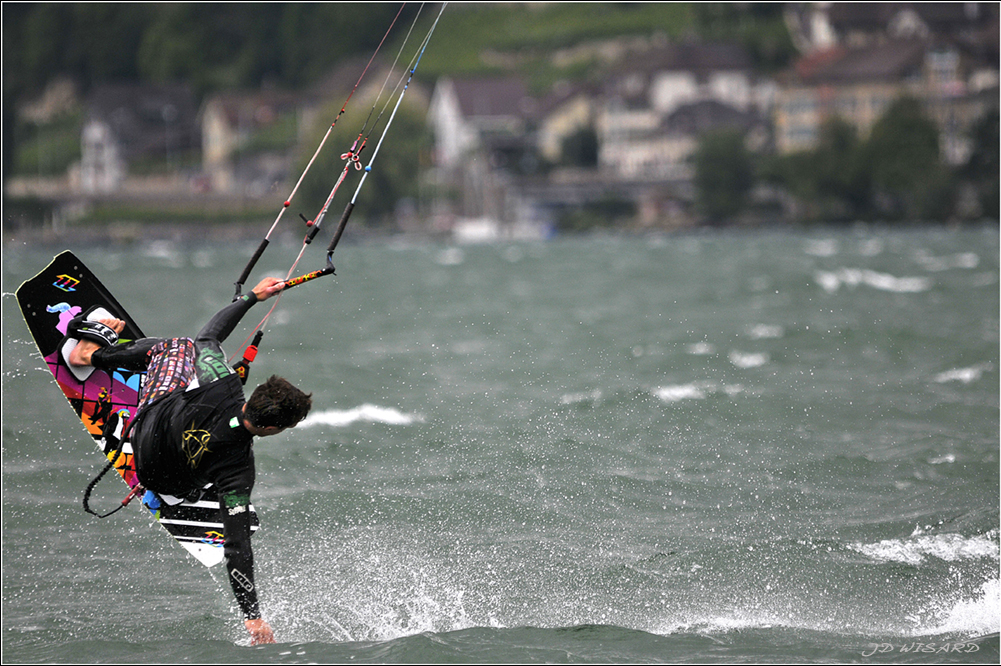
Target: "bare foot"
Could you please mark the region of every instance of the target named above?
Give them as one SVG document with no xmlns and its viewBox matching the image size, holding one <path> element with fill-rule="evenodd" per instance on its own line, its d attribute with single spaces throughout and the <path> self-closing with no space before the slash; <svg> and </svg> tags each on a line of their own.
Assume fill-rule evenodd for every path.
<svg viewBox="0 0 1001 666">
<path fill-rule="evenodd" d="M 78 367 L 90 366 L 92 354 L 102 346 L 96 342 L 88 340 L 80 340 L 78 343 L 70 352 L 67 359 L 70 365 Z M 101 319 L 99 322 L 113 329 L 116 333 L 120 333 L 124 330 L 125 322 L 119 319 L 109 318 L 111 319 Z"/>
</svg>

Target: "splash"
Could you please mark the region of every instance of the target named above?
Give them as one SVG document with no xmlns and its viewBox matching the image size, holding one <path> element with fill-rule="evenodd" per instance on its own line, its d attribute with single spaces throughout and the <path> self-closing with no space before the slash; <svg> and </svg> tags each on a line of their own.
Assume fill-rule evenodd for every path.
<svg viewBox="0 0 1001 666">
<path fill-rule="evenodd" d="M 964 537 L 958 534 L 923 535 L 901 540 L 897 539 L 884 540 L 871 544 L 854 543 L 847 547 L 879 561 L 896 562 L 913 565 L 923 564 L 929 556 L 945 561 L 952 562 L 963 560 L 986 558 L 999 559 L 999 550 L 996 541 L 997 533 L 993 531 L 987 534 L 970 537 Z"/>
<path fill-rule="evenodd" d="M 424 633 L 441 633 L 490 624 L 484 617 L 471 618 L 467 610 L 472 586 L 451 564 L 436 557 L 422 544 L 402 535 L 376 528 L 337 531 L 337 545 L 325 544 L 315 552 L 282 553 L 281 573 L 271 577 L 271 584 L 275 589 L 269 597 L 269 610 L 286 640 L 383 641 Z"/>
<path fill-rule="evenodd" d="M 973 598 L 960 600 L 937 614 L 938 618 L 933 628 L 920 628 L 920 633 L 925 635 L 952 634 L 960 634 L 968 636 L 981 636 L 1001 631 L 1001 583 L 997 578 L 984 582 Z"/>
</svg>

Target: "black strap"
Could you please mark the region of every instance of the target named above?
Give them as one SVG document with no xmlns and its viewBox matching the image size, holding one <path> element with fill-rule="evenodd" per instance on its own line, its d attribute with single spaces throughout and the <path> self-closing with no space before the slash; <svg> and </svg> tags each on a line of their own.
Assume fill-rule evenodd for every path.
<svg viewBox="0 0 1001 666">
<path fill-rule="evenodd" d="M 107 465 L 102 470 L 89 484 L 86 489 L 83 499 L 83 507 L 86 512 L 103 519 L 113 514 L 125 506 L 125 502 L 123 502 L 116 508 L 104 514 L 99 514 L 91 509 L 89 505 L 90 496 L 94 488 L 97 484 L 113 467 L 123 449 L 126 438 L 124 436 L 117 441 L 117 446 Z M 102 432 L 106 442 L 115 439 L 114 432 L 117 427 L 119 420 L 119 416 L 116 411 L 106 422 Z"/>
<path fill-rule="evenodd" d="M 67 336 L 73 338 L 90 340 L 97 343 L 103 347 L 108 347 L 117 343 L 119 338 L 118 333 L 108 326 L 100 322 L 88 320 L 87 318 L 95 308 L 91 308 L 87 313 L 79 315 L 70 321 L 67 328 Z"/>
</svg>

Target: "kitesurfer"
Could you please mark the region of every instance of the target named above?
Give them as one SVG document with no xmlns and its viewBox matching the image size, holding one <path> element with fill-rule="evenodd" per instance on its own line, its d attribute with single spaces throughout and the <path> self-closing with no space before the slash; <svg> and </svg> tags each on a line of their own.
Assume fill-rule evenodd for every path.
<svg viewBox="0 0 1001 666">
<path fill-rule="evenodd" d="M 148 338 L 115 344 L 126 323 L 113 317 L 91 322 L 82 316 L 71 323 L 69 336 L 80 340 L 67 356 L 71 366 L 147 371 L 137 412 L 125 433 L 133 448 L 138 479 L 147 490 L 178 497 L 191 497 L 211 483 L 218 494 L 225 538 L 224 551 L 230 583 L 254 644 L 275 643 L 272 628 L 261 616 L 254 576 L 250 534 L 250 496 L 255 478 L 253 436 L 271 436 L 299 423 L 311 408 L 311 396 L 275 375 L 256 388 L 246 402 L 239 376 L 228 364 L 220 346 L 251 306 L 280 292 L 286 284 L 274 278 L 265 278 L 252 290 L 218 312 L 194 338 Z"/>
</svg>

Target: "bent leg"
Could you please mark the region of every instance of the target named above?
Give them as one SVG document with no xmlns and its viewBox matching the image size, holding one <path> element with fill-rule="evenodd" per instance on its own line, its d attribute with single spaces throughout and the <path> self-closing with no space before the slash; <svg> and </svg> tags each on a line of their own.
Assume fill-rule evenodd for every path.
<svg viewBox="0 0 1001 666">
<path fill-rule="evenodd" d="M 173 391 L 186 388 L 195 374 L 195 346 L 190 338 L 173 338 L 164 340 L 158 340 L 149 351 L 150 359 L 147 371 L 147 377 L 140 396 L 139 410 L 149 404 Z"/>
<path fill-rule="evenodd" d="M 136 372 L 145 371 L 150 362 L 150 351 L 158 344 L 164 340 L 160 338 L 144 338 L 137 340 L 131 341 L 108 347 L 99 347 L 90 353 L 90 364 L 99 369 L 110 370 L 120 368 Z M 97 344 L 87 341 L 82 341 L 76 346 L 80 347 L 85 344 Z"/>
</svg>

